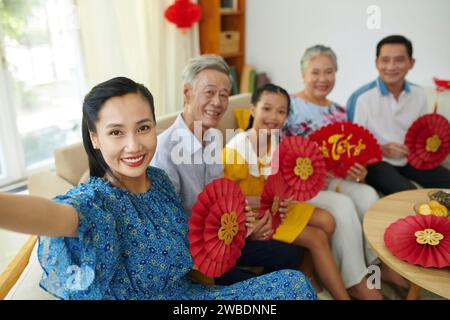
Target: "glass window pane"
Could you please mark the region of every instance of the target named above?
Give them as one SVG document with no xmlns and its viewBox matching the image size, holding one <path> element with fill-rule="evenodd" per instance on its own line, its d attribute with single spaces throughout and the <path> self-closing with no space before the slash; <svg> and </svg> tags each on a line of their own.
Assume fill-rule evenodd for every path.
<svg viewBox="0 0 450 320">
<path fill-rule="evenodd" d="M 81 139 L 80 121 L 81 117 L 82 84 L 81 67 L 78 43 L 78 30 L 75 23 L 75 13 L 74 6 L 71 0 L 29 0 L 16 2 L 12 15 L 23 26 L 15 32 L 5 32 L 4 39 L 5 54 L 8 70 L 12 77 L 17 124 L 23 147 L 26 167 L 36 166 L 53 158 L 53 149 L 59 146 L 73 143 Z M 28 13 L 27 17 L 22 16 L 24 12 Z"/>
</svg>

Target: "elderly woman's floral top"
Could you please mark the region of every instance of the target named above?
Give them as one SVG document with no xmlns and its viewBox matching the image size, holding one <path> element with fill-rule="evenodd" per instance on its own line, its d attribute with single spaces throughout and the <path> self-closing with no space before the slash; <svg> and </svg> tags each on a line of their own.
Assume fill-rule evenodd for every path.
<svg viewBox="0 0 450 320">
<path fill-rule="evenodd" d="M 40 237 L 39 242 L 38 256 L 44 271 L 40 284 L 45 290 L 62 299 L 316 299 L 316 294 L 307 278 L 300 272 L 292 270 L 284 270 L 268 274 L 226 287 L 201 285 L 191 280 L 186 274 L 194 267 L 189 250 L 187 217 L 173 186 L 166 173 L 157 168 L 149 167 L 147 173 L 151 180 L 151 188 L 145 193 L 137 194 L 118 188 L 98 177 L 91 177 L 88 182 L 70 190 L 67 194 L 56 197 L 53 201 L 70 205 L 76 209 L 79 216 L 78 237 L 68 238 L 56 238 Z"/>
<path fill-rule="evenodd" d="M 344 108 L 333 102 L 328 106 L 320 106 L 296 96 L 291 95 L 291 106 L 288 117 L 283 128 L 283 134 L 286 136 L 301 136 L 308 137 L 311 133 L 320 128 L 331 123 L 345 121 L 347 120 L 346 112 Z"/>
</svg>

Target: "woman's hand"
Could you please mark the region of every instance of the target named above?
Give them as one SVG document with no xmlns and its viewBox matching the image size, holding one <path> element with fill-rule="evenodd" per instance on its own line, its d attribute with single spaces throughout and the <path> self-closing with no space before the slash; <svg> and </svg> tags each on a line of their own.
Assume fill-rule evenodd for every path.
<svg viewBox="0 0 450 320">
<path fill-rule="evenodd" d="M 368 173 L 366 167 L 358 163 L 354 163 L 350 168 L 348 172 L 348 176 L 352 179 L 358 182 L 364 181 Z"/>
<path fill-rule="evenodd" d="M 246 217 L 245 224 L 247 228 L 247 232 L 245 238 L 249 237 L 254 231 L 255 227 L 254 220 L 255 222 L 256 217 L 256 213 L 254 213 L 249 205 L 247 200 L 246 199 L 245 215 Z"/>
<path fill-rule="evenodd" d="M 390 158 L 401 158 L 406 157 L 409 153 L 409 148 L 405 145 L 399 143 L 393 142 L 391 142 L 380 146 L 383 156 Z"/>
<path fill-rule="evenodd" d="M 252 233 L 249 238 L 252 240 L 267 240 L 272 233 L 273 233 L 272 226 L 272 216 L 269 210 L 267 210 L 261 219 L 254 225 L 254 229 Z"/>
<path fill-rule="evenodd" d="M 327 190 L 329 185 L 332 179 L 333 180 L 335 178 L 334 174 L 331 174 L 333 173 L 327 171 L 326 174 L 324 186 L 322 187 L 322 191 L 325 190 Z"/>
</svg>

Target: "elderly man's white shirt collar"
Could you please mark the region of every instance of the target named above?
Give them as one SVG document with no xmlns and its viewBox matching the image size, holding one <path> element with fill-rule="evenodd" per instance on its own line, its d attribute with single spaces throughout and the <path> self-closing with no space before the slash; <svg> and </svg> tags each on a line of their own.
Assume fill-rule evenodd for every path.
<svg viewBox="0 0 450 320">
<path fill-rule="evenodd" d="M 183 148 L 188 154 L 192 155 L 203 148 L 203 145 L 189 128 L 183 118 L 181 112 L 177 117 L 174 123 L 178 137 L 182 137 L 184 142 L 184 139 L 189 139 L 193 145 L 183 144 Z M 220 130 L 213 128 L 209 128 L 204 134 L 203 139 L 206 143 L 211 142 L 212 137 L 222 137 Z"/>
</svg>

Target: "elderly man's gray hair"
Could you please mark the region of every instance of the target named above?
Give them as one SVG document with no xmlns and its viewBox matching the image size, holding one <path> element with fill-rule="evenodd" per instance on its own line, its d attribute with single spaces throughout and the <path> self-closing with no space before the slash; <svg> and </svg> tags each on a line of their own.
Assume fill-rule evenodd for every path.
<svg viewBox="0 0 450 320">
<path fill-rule="evenodd" d="M 230 68 L 223 58 L 220 56 L 212 54 L 204 54 L 190 59 L 188 63 L 184 69 L 182 75 L 182 83 L 183 87 L 186 84 L 194 85 L 194 81 L 196 77 L 201 71 L 209 69 L 216 70 L 225 74 L 229 77 L 231 85 L 232 79 L 230 73 Z"/>
</svg>

